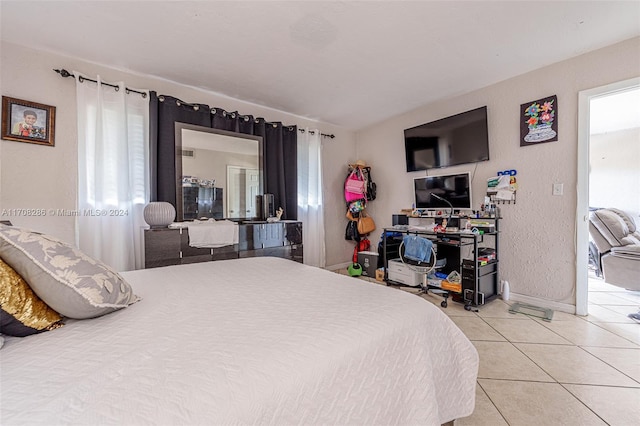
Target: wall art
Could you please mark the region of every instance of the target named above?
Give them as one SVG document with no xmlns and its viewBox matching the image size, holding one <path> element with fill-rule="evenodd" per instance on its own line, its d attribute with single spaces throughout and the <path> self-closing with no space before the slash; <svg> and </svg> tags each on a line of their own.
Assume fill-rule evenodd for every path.
<svg viewBox="0 0 640 426">
<path fill-rule="evenodd" d="M 14 141 L 38 144 L 50 146 L 54 146 L 55 118 L 55 107 L 34 102 L 2 96 L 2 139 Z"/>
<path fill-rule="evenodd" d="M 520 146 L 528 146 L 535 145 L 540 143 L 558 141 L 558 110 L 557 95 L 548 97 L 520 105 L 520 137 Z"/>
</svg>

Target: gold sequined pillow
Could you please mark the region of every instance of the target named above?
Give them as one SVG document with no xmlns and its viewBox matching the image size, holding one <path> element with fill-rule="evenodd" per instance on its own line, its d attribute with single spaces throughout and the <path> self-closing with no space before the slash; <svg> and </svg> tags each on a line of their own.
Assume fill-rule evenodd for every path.
<svg viewBox="0 0 640 426">
<path fill-rule="evenodd" d="M 15 336 L 22 337 L 54 329 L 62 326 L 61 316 L 42 301 L 31 289 L 21 276 L 13 270 L 10 266 L 0 259 L 0 333 Z"/>
</svg>

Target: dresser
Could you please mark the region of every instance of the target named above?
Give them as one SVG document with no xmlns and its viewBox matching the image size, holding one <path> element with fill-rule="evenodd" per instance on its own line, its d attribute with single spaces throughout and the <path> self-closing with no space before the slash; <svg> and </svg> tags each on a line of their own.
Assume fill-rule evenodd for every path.
<svg viewBox="0 0 640 426">
<path fill-rule="evenodd" d="M 266 256 L 281 257 L 303 263 L 303 255 L 302 222 L 294 221 L 283 221 L 270 223 L 249 221 L 239 224 L 239 239 L 238 244 L 217 248 L 197 248 L 189 246 L 188 229 L 177 229 L 161 228 L 144 230 L 145 254 L 145 268 L 239 258 Z"/>
</svg>

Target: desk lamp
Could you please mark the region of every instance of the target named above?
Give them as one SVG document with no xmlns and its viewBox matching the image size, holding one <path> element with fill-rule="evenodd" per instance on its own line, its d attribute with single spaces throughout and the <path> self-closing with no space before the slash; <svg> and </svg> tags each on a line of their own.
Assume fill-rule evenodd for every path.
<svg viewBox="0 0 640 426">
<path fill-rule="evenodd" d="M 453 207 L 452 203 L 451 203 L 446 199 L 436 194 L 432 193 L 431 192 L 431 196 L 448 204 L 450 208 L 449 216 L 448 219 L 447 223 L 450 223 L 453 213 L 454 208 Z"/>
</svg>

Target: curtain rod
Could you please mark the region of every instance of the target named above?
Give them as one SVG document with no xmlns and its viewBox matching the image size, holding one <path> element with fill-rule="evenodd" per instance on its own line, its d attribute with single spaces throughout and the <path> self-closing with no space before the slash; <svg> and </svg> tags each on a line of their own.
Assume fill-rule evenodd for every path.
<svg viewBox="0 0 640 426">
<path fill-rule="evenodd" d="M 75 75 L 69 72 L 65 69 L 54 69 L 54 71 L 64 78 L 71 77 L 75 77 Z M 141 94 L 143 98 L 146 98 L 147 94 L 130 88 L 125 88 L 127 93 L 133 92 L 136 93 Z M 101 82 L 101 84 L 111 87 L 118 91 L 120 86 L 109 83 Z M 195 104 L 191 104 L 178 99 L 177 102 L 196 108 L 199 108 L 199 105 Z M 80 76 L 78 81 L 82 82 L 85 80 L 97 83 L 97 80 L 92 79 Z M 335 134 L 329 134 L 319 133 L 323 137 L 328 137 L 332 139 L 335 138 Z M 164 96 L 159 94 L 158 98 L 162 103 L 164 100 Z M 210 110 L 214 114 L 217 112 L 215 107 Z M 248 121 L 248 116 L 237 115 L 244 118 Z M 304 134 L 305 129 L 297 129 Z M 308 132 L 311 134 L 315 134 L 315 131 L 311 130 Z M 228 112 L 223 109 L 223 115 L 226 115 Z M 288 126 L 289 130 L 293 130 L 293 126 Z M 231 113 L 234 119 L 236 113 Z M 266 124 L 275 124 L 269 122 L 265 121 Z"/>
<path fill-rule="evenodd" d="M 75 77 L 74 73 L 71 73 L 64 69 L 54 69 L 54 71 L 58 73 L 61 77 L 65 78 L 70 77 Z M 139 94 L 144 98 L 147 98 L 147 93 L 128 88 L 125 88 L 127 94 L 131 92 Z M 99 81 L 92 79 L 81 76 L 77 77 L 81 83 L 86 80 L 97 83 Z M 117 85 L 105 82 L 99 82 L 102 84 L 107 86 L 112 87 L 117 91 L 119 90 L 119 86 Z"/>
<path fill-rule="evenodd" d="M 242 115 L 236 112 L 229 112 L 223 109 L 219 108 L 212 107 L 210 110 L 212 114 L 218 113 L 218 109 L 222 110 L 223 117 L 229 113 L 234 120 L 237 113 L 240 118 L 242 118 L 246 121 L 250 120 L 248 115 Z M 191 107 L 195 110 L 199 109 L 201 105 L 186 102 L 180 99 L 176 98 L 176 102 L 178 106 L 183 105 Z M 324 137 L 335 138 L 335 134 L 328 134 L 320 133 L 320 135 Z M 160 102 L 164 102 L 166 96 L 170 95 L 158 95 L 158 99 Z M 290 131 L 293 131 L 293 126 L 282 125 Z M 266 121 L 263 117 L 266 124 L 276 126 L 276 123 Z M 306 129 L 299 128 L 298 131 L 304 133 Z M 310 130 L 309 133 L 311 134 L 315 134 L 315 130 Z M 260 118 L 255 118 L 255 123 L 259 122 Z"/>
<path fill-rule="evenodd" d="M 319 134 L 323 137 L 328 137 L 332 139 L 336 137 L 335 136 L 334 134 L 327 134 L 321 133 Z M 298 130 L 303 133 L 305 132 L 305 129 L 299 128 Z M 314 130 L 310 130 L 309 133 L 313 135 L 315 132 Z"/>
</svg>

